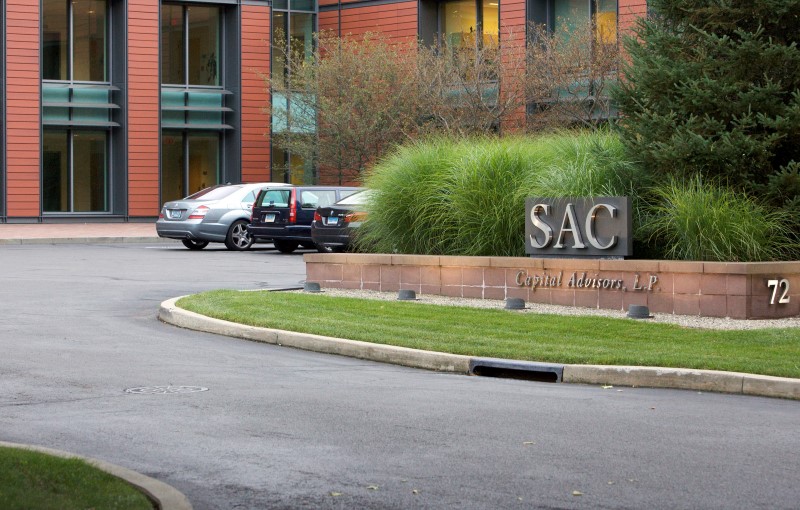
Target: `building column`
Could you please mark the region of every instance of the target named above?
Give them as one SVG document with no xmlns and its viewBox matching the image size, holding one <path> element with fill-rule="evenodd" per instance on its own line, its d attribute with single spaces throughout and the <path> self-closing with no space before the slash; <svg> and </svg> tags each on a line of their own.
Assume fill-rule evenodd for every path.
<svg viewBox="0 0 800 510">
<path fill-rule="evenodd" d="M 6 0 L 6 55 L 5 139 L 6 145 L 6 210 L 9 221 L 19 220 L 37 221 L 41 214 L 41 125 L 40 2 L 28 0 Z"/>
<path fill-rule="evenodd" d="M 270 179 L 270 117 L 264 110 L 270 100 L 269 93 L 262 75 L 268 75 L 270 71 L 270 50 L 269 46 L 271 22 L 269 6 L 241 5 L 241 171 L 242 182 L 251 182 L 266 181 Z"/>
<path fill-rule="evenodd" d="M 159 179 L 160 157 L 160 71 L 159 67 L 160 7 L 160 0 L 129 0 L 127 17 L 128 27 L 127 41 L 128 85 L 127 101 L 128 121 L 128 215 L 132 217 L 154 217 L 159 214 L 160 206 Z"/>
</svg>

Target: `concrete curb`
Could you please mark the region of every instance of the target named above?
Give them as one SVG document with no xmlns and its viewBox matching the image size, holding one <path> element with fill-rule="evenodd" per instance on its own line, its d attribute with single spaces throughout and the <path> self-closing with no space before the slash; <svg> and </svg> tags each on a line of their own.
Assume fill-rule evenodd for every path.
<svg viewBox="0 0 800 510">
<path fill-rule="evenodd" d="M 432 370 L 468 374 L 470 357 L 422 350 L 307 334 L 274 329 L 254 327 L 208 317 L 179 308 L 175 304 L 179 297 L 162 302 L 157 316 L 163 322 L 187 329 L 200 331 L 323 353 L 340 355 L 363 359 Z"/>
<path fill-rule="evenodd" d="M 161 321 L 183 328 L 324 353 L 342 355 L 418 368 L 466 374 L 470 374 L 470 363 L 481 358 L 419 350 L 322 336 L 249 326 L 208 317 L 176 307 L 177 297 L 162 302 L 157 316 Z M 800 400 L 800 379 L 786 378 L 720 371 L 655 367 L 583 365 L 563 365 L 562 382 L 569 383 L 681 389 L 773 397 Z M 512 364 L 520 362 L 508 360 Z"/>
<path fill-rule="evenodd" d="M 37 446 L 12 443 L 0 441 L 0 447 L 5 447 L 29 450 L 67 459 L 79 458 L 93 466 L 103 471 L 123 480 L 136 488 L 150 498 L 159 510 L 192 510 L 192 506 L 186 496 L 171 486 L 164 483 L 131 470 L 99 460 L 63 451 Z"/>
<path fill-rule="evenodd" d="M 0 245 L 31 245 L 54 244 L 81 244 L 94 243 L 99 244 L 122 243 L 154 243 L 177 242 L 177 240 L 158 237 L 136 237 L 132 236 L 124 237 L 80 237 L 58 238 L 8 238 L 0 239 Z"/>
</svg>

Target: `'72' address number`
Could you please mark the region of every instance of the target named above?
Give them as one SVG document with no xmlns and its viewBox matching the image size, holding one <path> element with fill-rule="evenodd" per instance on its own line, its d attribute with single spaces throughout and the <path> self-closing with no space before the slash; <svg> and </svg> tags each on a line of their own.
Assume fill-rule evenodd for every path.
<svg viewBox="0 0 800 510">
<path fill-rule="evenodd" d="M 790 302 L 789 289 L 789 280 L 785 279 L 772 279 L 767 281 L 767 286 L 772 289 L 770 304 L 784 304 Z M 779 288 L 782 291 L 779 298 L 778 297 Z"/>
</svg>

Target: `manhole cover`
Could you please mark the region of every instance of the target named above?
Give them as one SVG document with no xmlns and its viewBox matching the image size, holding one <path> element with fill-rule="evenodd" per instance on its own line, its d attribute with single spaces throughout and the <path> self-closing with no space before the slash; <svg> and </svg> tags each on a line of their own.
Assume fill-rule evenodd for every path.
<svg viewBox="0 0 800 510">
<path fill-rule="evenodd" d="M 208 388 L 197 386 L 174 386 L 170 385 L 168 386 L 154 386 L 130 388 L 125 390 L 126 393 L 137 394 L 160 394 L 183 393 L 191 393 L 208 391 Z"/>
</svg>

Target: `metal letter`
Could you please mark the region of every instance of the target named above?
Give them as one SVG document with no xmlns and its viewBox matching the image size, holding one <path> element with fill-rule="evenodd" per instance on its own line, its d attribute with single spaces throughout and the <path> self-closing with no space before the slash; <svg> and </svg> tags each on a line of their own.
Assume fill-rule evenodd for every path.
<svg viewBox="0 0 800 510">
<path fill-rule="evenodd" d="M 564 247 L 563 240 L 565 232 L 572 232 L 574 241 L 573 248 L 585 248 L 586 246 L 583 242 L 579 228 L 575 228 L 578 223 L 575 217 L 574 204 L 570 203 L 567 204 L 558 239 L 556 243 L 553 247 L 559 249 Z M 567 228 L 567 224 L 569 224 L 569 228 Z"/>
<path fill-rule="evenodd" d="M 539 249 L 547 247 L 550 243 L 553 236 L 552 229 L 549 224 L 548 224 L 539 218 L 538 211 L 541 209 L 547 216 L 550 212 L 551 206 L 547 204 L 537 204 L 532 207 L 530 215 L 534 228 L 537 228 L 545 234 L 544 240 L 541 244 L 537 242 L 534 235 L 529 235 L 531 246 L 534 248 Z"/>
<path fill-rule="evenodd" d="M 608 210 L 612 219 L 616 217 L 617 208 L 607 204 L 597 204 L 589 211 L 586 218 L 585 227 L 586 235 L 590 244 L 595 248 L 601 250 L 605 250 L 614 246 L 617 241 L 617 236 L 614 234 L 608 244 L 604 246 L 600 244 L 596 237 L 594 227 L 594 221 L 595 221 L 598 209 L 603 208 Z"/>
</svg>

